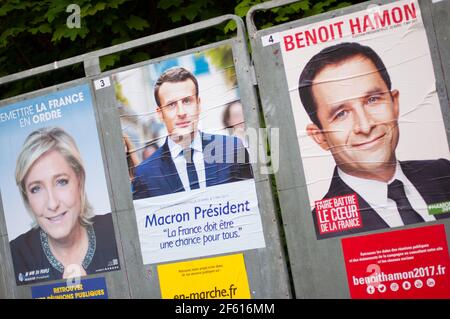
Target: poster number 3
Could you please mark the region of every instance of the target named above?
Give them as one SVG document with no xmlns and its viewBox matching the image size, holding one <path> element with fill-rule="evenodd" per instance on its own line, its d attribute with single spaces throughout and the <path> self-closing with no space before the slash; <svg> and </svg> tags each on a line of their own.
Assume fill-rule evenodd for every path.
<svg viewBox="0 0 450 319">
<path fill-rule="evenodd" d="M 110 78 L 108 77 L 104 77 L 106 78 L 99 79 L 95 81 L 94 80 L 94 85 L 96 90 L 102 89 L 110 86 Z"/>
</svg>

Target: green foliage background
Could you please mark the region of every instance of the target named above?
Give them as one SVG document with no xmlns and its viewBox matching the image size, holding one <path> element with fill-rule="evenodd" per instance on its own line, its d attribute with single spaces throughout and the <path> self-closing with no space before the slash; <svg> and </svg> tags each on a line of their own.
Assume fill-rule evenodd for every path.
<svg viewBox="0 0 450 319">
<path fill-rule="evenodd" d="M 28 69 L 142 37 L 225 14 L 233 13 L 243 18 L 251 6 L 266 0 L 229 0 L 225 1 L 211 0 L 149 0 L 145 1 L 123 0 L 0 0 L 0 77 Z M 232 21 L 215 29 L 197 33 L 137 49 L 103 57 L 101 61 L 102 71 L 122 65 L 133 63 L 226 38 L 236 27 Z M 332 0 L 317 1 L 303 0 L 293 4 L 271 10 L 255 18 L 260 28 L 264 28 L 290 20 L 309 16 L 349 5 L 361 1 L 353 0 L 344 1 Z M 37 77 L 0 87 L 0 98 L 15 95 L 31 89 L 36 89 L 66 81 L 83 75 L 83 65 L 76 65 L 63 72 Z M 70 14 L 65 9 L 71 4 L 78 4 L 81 9 L 81 28 L 70 29 L 65 25 Z"/>
</svg>

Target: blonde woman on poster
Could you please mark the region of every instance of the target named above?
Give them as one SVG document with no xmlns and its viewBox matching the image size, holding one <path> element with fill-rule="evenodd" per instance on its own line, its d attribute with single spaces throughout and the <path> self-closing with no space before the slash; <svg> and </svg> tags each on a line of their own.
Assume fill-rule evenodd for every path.
<svg viewBox="0 0 450 319">
<path fill-rule="evenodd" d="M 85 188 L 86 175 L 83 160 L 74 139 L 59 127 L 46 127 L 34 131 L 28 135 L 17 159 L 16 174 L 16 182 L 25 205 L 35 222 L 35 227 L 10 242 L 16 279 L 19 284 L 29 281 L 52 280 L 82 276 L 108 270 L 119 269 L 118 256 L 115 240 L 111 213 L 103 215 L 95 215 L 88 200 Z"/>
</svg>

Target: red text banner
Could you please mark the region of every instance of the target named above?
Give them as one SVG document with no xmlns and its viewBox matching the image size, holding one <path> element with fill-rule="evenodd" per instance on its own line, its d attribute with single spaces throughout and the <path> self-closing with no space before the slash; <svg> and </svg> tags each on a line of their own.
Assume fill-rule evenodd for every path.
<svg viewBox="0 0 450 319">
<path fill-rule="evenodd" d="M 450 298 L 450 278 L 449 274 L 450 264 L 448 249 L 444 225 L 432 226 L 343 239 L 342 243 L 351 297 L 357 299 L 445 299 Z"/>
<path fill-rule="evenodd" d="M 315 205 L 318 227 L 320 234 L 323 234 L 342 231 L 354 228 L 358 228 L 362 227 L 362 223 L 359 208 L 358 200 L 356 194 L 350 194 L 348 195 L 342 196 L 316 201 Z"/>
</svg>

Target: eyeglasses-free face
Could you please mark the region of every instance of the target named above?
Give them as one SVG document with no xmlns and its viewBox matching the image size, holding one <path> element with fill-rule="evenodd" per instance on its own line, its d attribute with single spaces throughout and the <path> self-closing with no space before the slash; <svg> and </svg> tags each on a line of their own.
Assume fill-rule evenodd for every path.
<svg viewBox="0 0 450 319">
<path fill-rule="evenodd" d="M 398 120 L 399 112 L 399 94 L 397 90 L 390 91 L 373 63 L 368 59 L 362 56 L 355 56 L 338 64 L 327 66 L 315 77 L 312 91 L 317 107 L 317 113 L 322 129 L 312 124 L 308 126 L 308 133 L 315 132 L 315 134 L 310 134 L 323 149 L 330 150 L 338 166 L 347 173 L 363 178 L 380 179 L 375 176 L 393 166 L 396 160 L 395 153 L 399 138 Z"/>
<path fill-rule="evenodd" d="M 189 79 L 181 82 L 165 82 L 160 86 L 158 94 L 161 105 L 157 109 L 160 118 L 165 124 L 169 135 L 176 140 L 178 137 L 187 135 L 197 131 L 200 109 L 200 99 L 196 94 L 195 85 L 192 80 Z"/>
<path fill-rule="evenodd" d="M 33 165 L 29 171 L 25 180 L 26 195 L 28 199 L 29 205 L 39 225 L 48 235 L 52 240 L 65 240 L 74 235 L 79 227 L 82 227 L 79 222 L 79 217 L 81 213 L 81 195 L 79 178 L 61 153 L 57 150 L 53 150 L 41 156 Z"/>
</svg>

